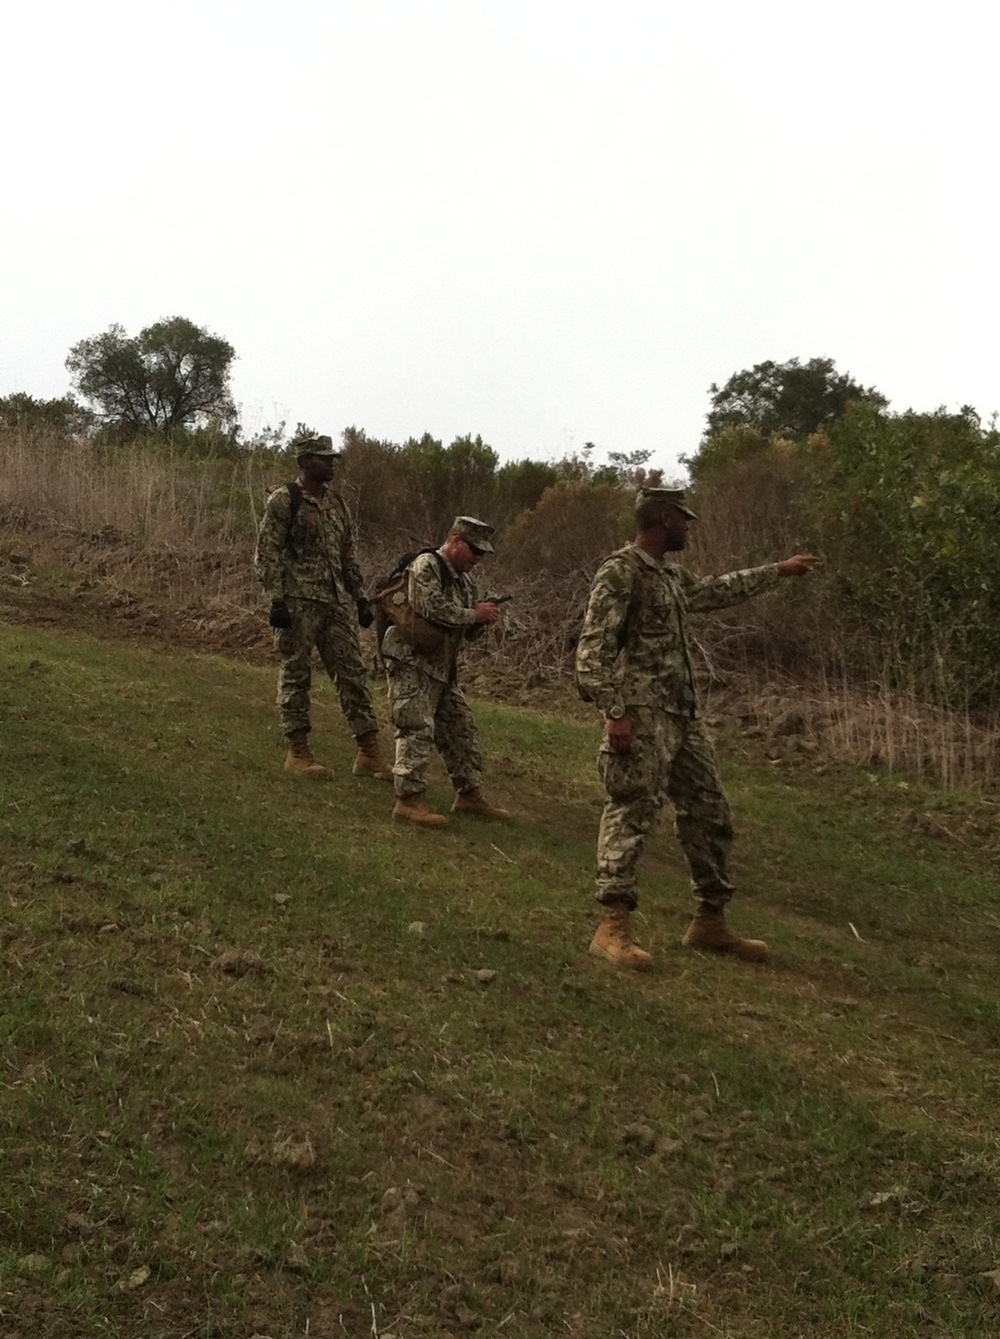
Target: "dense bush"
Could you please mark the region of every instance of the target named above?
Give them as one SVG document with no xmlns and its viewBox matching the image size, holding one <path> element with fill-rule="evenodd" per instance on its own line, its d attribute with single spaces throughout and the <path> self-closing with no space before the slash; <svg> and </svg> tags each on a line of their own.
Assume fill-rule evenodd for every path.
<svg viewBox="0 0 1000 1339">
<path fill-rule="evenodd" d="M 1000 701 L 1000 553 L 994 528 L 1000 509 L 1000 438 L 994 426 L 984 429 L 973 412 L 883 415 L 863 405 L 831 427 L 828 439 L 813 454 L 816 483 L 811 498 L 819 538 L 829 558 L 832 597 L 852 627 L 854 645 L 865 640 L 892 650 L 896 666 L 893 675 L 913 683 L 924 694 L 958 705 L 991 706 Z"/>
<path fill-rule="evenodd" d="M 747 429 L 726 429 L 698 464 L 697 505 L 703 517 L 695 539 L 701 564 L 722 567 L 809 547 L 825 560 L 819 580 L 809 583 L 808 606 L 793 623 L 769 629 L 770 650 L 782 659 L 912 692 L 924 700 L 952 706 L 993 709 L 1000 703 L 1000 551 L 994 539 L 995 518 L 1000 510 L 1000 437 L 994 424 L 984 428 L 973 411 L 889 414 L 872 402 L 855 404 L 825 429 L 795 443 L 775 436 L 767 440 Z"/>
</svg>

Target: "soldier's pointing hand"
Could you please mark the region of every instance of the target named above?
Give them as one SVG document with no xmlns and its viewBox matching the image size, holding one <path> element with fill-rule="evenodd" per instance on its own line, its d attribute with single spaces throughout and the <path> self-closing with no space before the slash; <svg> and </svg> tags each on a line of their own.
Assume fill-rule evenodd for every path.
<svg viewBox="0 0 1000 1339">
<path fill-rule="evenodd" d="M 808 574 L 820 561 L 819 557 L 807 554 L 799 554 L 782 561 L 777 564 L 778 575 L 782 577 L 800 577 Z"/>
</svg>

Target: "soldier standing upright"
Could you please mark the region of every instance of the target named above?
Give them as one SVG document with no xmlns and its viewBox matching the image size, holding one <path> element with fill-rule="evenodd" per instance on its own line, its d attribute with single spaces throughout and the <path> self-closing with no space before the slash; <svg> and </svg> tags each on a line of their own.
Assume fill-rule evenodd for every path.
<svg viewBox="0 0 1000 1339">
<path fill-rule="evenodd" d="M 388 626 L 380 647 L 386 668 L 395 738 L 394 786 L 396 798 L 394 817 L 431 827 L 444 826 L 445 817 L 427 809 L 424 797 L 427 786 L 424 773 L 433 750 L 437 746 L 456 792 L 453 811 L 493 819 L 509 819 L 509 811 L 489 803 L 480 792 L 483 761 L 474 717 L 457 682 L 457 659 L 464 640 L 479 635 L 499 617 L 497 603 L 481 601 L 470 573 L 493 547 L 494 528 L 476 518 L 459 516 L 441 547 L 419 554 L 407 570 L 402 602 L 425 634 L 418 645 L 400 622 Z"/>
<path fill-rule="evenodd" d="M 360 650 L 357 626 L 370 627 L 373 617 L 355 556 L 352 519 L 344 499 L 330 487 L 339 452 L 334 451 L 330 436 L 312 435 L 294 441 L 299 471 L 298 481 L 275 490 L 268 498 L 259 531 L 254 559 L 256 572 L 271 602 L 269 620 L 281 658 L 277 693 L 282 727 L 289 744 L 284 767 L 296 774 L 324 778 L 328 770 L 317 762 L 309 748 L 311 659 L 314 646 L 336 686 L 341 706 L 358 747 L 353 773 L 391 781 L 391 771 L 380 758 L 377 742 L 377 725 Z"/>
<path fill-rule="evenodd" d="M 636 497 L 637 534 L 633 542 L 606 559 L 595 576 L 575 660 L 580 696 L 598 707 L 606 722 L 598 769 L 607 794 L 599 831 L 597 857 L 597 898 L 605 913 L 591 944 L 591 952 L 627 967 L 647 968 L 652 958 L 632 940 L 628 918 L 638 903 L 637 868 L 647 833 L 666 799 L 675 809 L 677 833 L 689 867 L 698 909 L 682 940 L 687 946 L 727 953 L 748 961 L 763 961 L 768 953 L 764 941 L 741 938 L 725 925 L 725 908 L 733 893 L 726 866 L 733 835 L 730 809 L 724 793 L 712 744 L 699 718 L 686 623 L 687 613 L 722 608 L 772 589 L 779 578 L 806 575 L 819 559 L 801 554 L 778 563 L 702 579 L 664 561 L 665 555 L 685 548 L 688 524 L 696 519 L 681 489 L 643 488 Z"/>
</svg>

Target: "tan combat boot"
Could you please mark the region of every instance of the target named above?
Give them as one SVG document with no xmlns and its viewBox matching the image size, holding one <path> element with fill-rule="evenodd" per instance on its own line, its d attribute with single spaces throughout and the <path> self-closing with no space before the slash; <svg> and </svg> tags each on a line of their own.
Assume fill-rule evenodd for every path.
<svg viewBox="0 0 1000 1339">
<path fill-rule="evenodd" d="M 746 962 L 765 962 L 768 955 L 767 944 L 761 940 L 743 938 L 730 930 L 726 925 L 724 914 L 721 910 L 703 908 L 698 911 L 688 927 L 682 942 L 687 947 L 730 955 Z"/>
<path fill-rule="evenodd" d="M 651 964 L 651 955 L 636 944 L 632 939 L 629 926 L 629 909 L 621 904 L 605 906 L 604 916 L 595 933 L 589 948 L 590 953 L 611 961 L 618 965 L 637 970 L 647 970 Z"/>
<path fill-rule="evenodd" d="M 284 765 L 286 769 L 294 773 L 316 779 L 328 777 L 328 769 L 320 764 L 311 753 L 308 742 L 308 733 L 304 728 L 291 732 L 288 736 L 289 746 Z"/>
<path fill-rule="evenodd" d="M 428 809 L 421 794 L 396 800 L 393 812 L 394 817 L 425 826 L 438 828 L 444 826 L 447 820 L 444 816 L 433 812 Z"/>
<path fill-rule="evenodd" d="M 384 761 L 379 752 L 377 731 L 373 730 L 357 738 L 358 751 L 352 770 L 354 775 L 365 776 L 388 781 L 393 781 L 392 766 Z"/>
<path fill-rule="evenodd" d="M 478 788 L 469 791 L 457 793 L 451 810 L 456 813 L 473 815 L 498 820 L 509 820 L 512 816 L 511 811 L 489 803 Z"/>
</svg>

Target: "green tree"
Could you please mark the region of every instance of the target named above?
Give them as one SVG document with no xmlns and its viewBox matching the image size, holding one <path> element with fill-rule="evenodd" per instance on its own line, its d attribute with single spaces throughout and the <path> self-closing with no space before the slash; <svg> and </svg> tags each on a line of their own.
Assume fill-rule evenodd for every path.
<svg viewBox="0 0 1000 1339">
<path fill-rule="evenodd" d="M 766 361 L 734 374 L 721 388 L 714 382 L 710 388 L 712 408 L 707 417 L 706 441 L 728 428 L 753 430 L 765 440 L 773 435 L 800 441 L 843 415 L 850 404 L 864 401 L 884 410 L 888 402 L 875 388 L 862 386 L 849 375 L 838 373 L 831 358 L 813 358 L 803 364 L 796 357 L 783 364 Z"/>
<path fill-rule="evenodd" d="M 488 519 L 498 526 L 506 526 L 524 511 L 536 506 L 545 490 L 557 482 L 558 474 L 556 468 L 550 463 L 526 459 L 505 463 L 496 474 L 495 500 L 490 509 Z"/>
<path fill-rule="evenodd" d="M 8 396 L 0 398 L 0 426 L 9 430 L 49 432 L 68 435 L 85 431 L 92 421 L 92 414 L 69 396 L 40 401 L 25 392 L 15 392 Z"/>
<path fill-rule="evenodd" d="M 628 538 L 634 522 L 633 494 L 616 482 L 561 479 L 545 491 L 535 507 L 522 513 L 506 531 L 502 550 L 505 569 L 519 574 L 542 575 L 546 583 L 557 582 L 565 592 L 567 583 L 577 581 L 579 599 L 584 603 L 586 586 L 601 560 Z"/>
<path fill-rule="evenodd" d="M 420 439 L 410 438 L 401 446 L 398 458 L 400 469 L 407 479 L 410 494 L 424 505 L 423 530 L 432 536 L 444 533 L 456 514 L 484 514 L 489 512 L 493 496 L 498 459 L 497 453 L 477 435 L 456 438 L 448 447 L 425 431 Z"/>
<path fill-rule="evenodd" d="M 1000 695 L 1000 552 L 994 538 L 995 519 L 1000 509 L 1000 436 L 994 424 L 984 428 L 974 410 L 883 416 L 863 407 L 837 423 L 811 464 L 819 541 L 843 607 L 879 646 L 895 650 L 898 680 L 916 685 L 924 695 L 958 705 L 996 708 Z"/>
<path fill-rule="evenodd" d="M 66 362 L 76 390 L 94 405 L 101 422 L 114 430 L 134 434 L 167 433 L 215 424 L 231 430 L 235 427 L 236 413 L 228 380 L 235 352 L 229 343 L 182 317 L 171 317 L 144 328 L 136 337 L 128 337 L 122 325 L 112 325 L 106 332 L 73 345 Z"/>
</svg>

